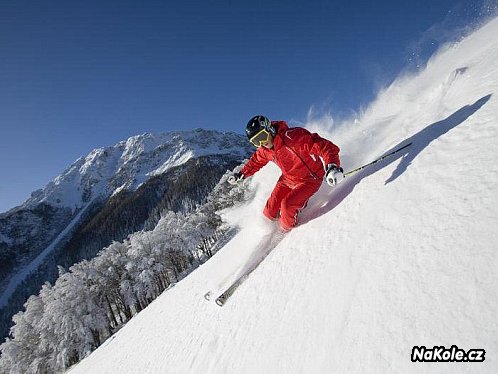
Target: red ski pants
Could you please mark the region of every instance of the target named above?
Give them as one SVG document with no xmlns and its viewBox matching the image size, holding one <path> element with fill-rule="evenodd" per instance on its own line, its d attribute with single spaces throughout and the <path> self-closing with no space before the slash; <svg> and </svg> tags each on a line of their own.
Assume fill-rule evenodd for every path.
<svg viewBox="0 0 498 374">
<path fill-rule="evenodd" d="M 263 212 L 266 217 L 272 220 L 276 220 L 279 219 L 279 223 L 282 229 L 289 230 L 297 224 L 297 218 L 299 213 L 306 205 L 310 197 L 320 188 L 322 181 L 320 180 L 313 180 L 305 183 L 297 184 L 292 184 L 288 182 L 281 176 L 276 185 L 267 202 Z"/>
</svg>

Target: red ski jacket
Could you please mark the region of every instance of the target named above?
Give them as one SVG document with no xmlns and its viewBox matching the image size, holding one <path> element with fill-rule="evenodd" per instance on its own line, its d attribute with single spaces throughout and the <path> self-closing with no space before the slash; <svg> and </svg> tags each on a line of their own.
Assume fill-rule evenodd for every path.
<svg viewBox="0 0 498 374">
<path fill-rule="evenodd" d="M 289 128 L 285 121 L 272 121 L 272 125 L 277 127 L 277 133 L 273 140 L 273 149 L 268 149 L 264 147 L 259 147 L 246 164 L 241 171 L 245 178 L 254 174 L 270 161 L 272 161 L 278 165 L 282 172 L 282 176 L 291 184 L 299 184 L 313 180 L 322 180 L 325 174 L 325 169 L 328 164 L 333 163 L 340 167 L 339 151 L 339 147 L 315 133 L 311 133 L 307 130 L 299 127 L 293 128 Z"/>
</svg>

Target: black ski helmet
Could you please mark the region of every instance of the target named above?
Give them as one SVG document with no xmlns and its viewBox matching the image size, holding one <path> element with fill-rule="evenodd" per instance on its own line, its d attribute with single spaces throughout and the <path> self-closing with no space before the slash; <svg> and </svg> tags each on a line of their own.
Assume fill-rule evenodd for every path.
<svg viewBox="0 0 498 374">
<path fill-rule="evenodd" d="M 251 120 L 247 123 L 246 130 L 246 134 L 249 140 L 255 136 L 259 132 L 264 129 L 269 132 L 272 136 L 276 136 L 276 128 L 271 125 L 271 121 L 266 117 L 262 115 L 257 115 L 250 119 Z"/>
</svg>

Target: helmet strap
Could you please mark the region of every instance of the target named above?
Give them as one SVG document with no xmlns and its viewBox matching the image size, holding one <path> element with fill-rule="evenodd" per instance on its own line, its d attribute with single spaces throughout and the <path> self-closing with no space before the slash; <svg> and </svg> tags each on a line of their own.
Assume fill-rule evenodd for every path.
<svg viewBox="0 0 498 374">
<path fill-rule="evenodd" d="M 277 133 L 277 128 L 274 126 L 270 124 L 269 124 L 266 129 L 270 134 L 273 137 L 275 137 Z"/>
</svg>

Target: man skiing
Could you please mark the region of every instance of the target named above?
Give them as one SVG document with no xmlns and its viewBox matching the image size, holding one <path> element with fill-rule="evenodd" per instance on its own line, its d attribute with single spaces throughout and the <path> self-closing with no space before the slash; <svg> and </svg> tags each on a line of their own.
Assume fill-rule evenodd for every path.
<svg viewBox="0 0 498 374">
<path fill-rule="evenodd" d="M 305 207 L 310 197 L 319 190 L 324 176 L 327 183 L 332 187 L 342 181 L 344 177 L 339 158 L 339 147 L 315 133 L 311 134 L 308 130 L 299 127 L 289 128 L 285 121 L 272 121 L 261 115 L 251 118 L 246 127 L 246 134 L 250 142 L 258 148 L 241 170 L 228 178 L 228 182 L 233 185 L 245 178 L 252 176 L 271 160 L 281 169 L 282 173 L 265 206 L 263 213 L 269 220 L 279 220 L 279 225 L 283 231 L 288 231 L 297 225 L 299 212 Z"/>
</svg>

